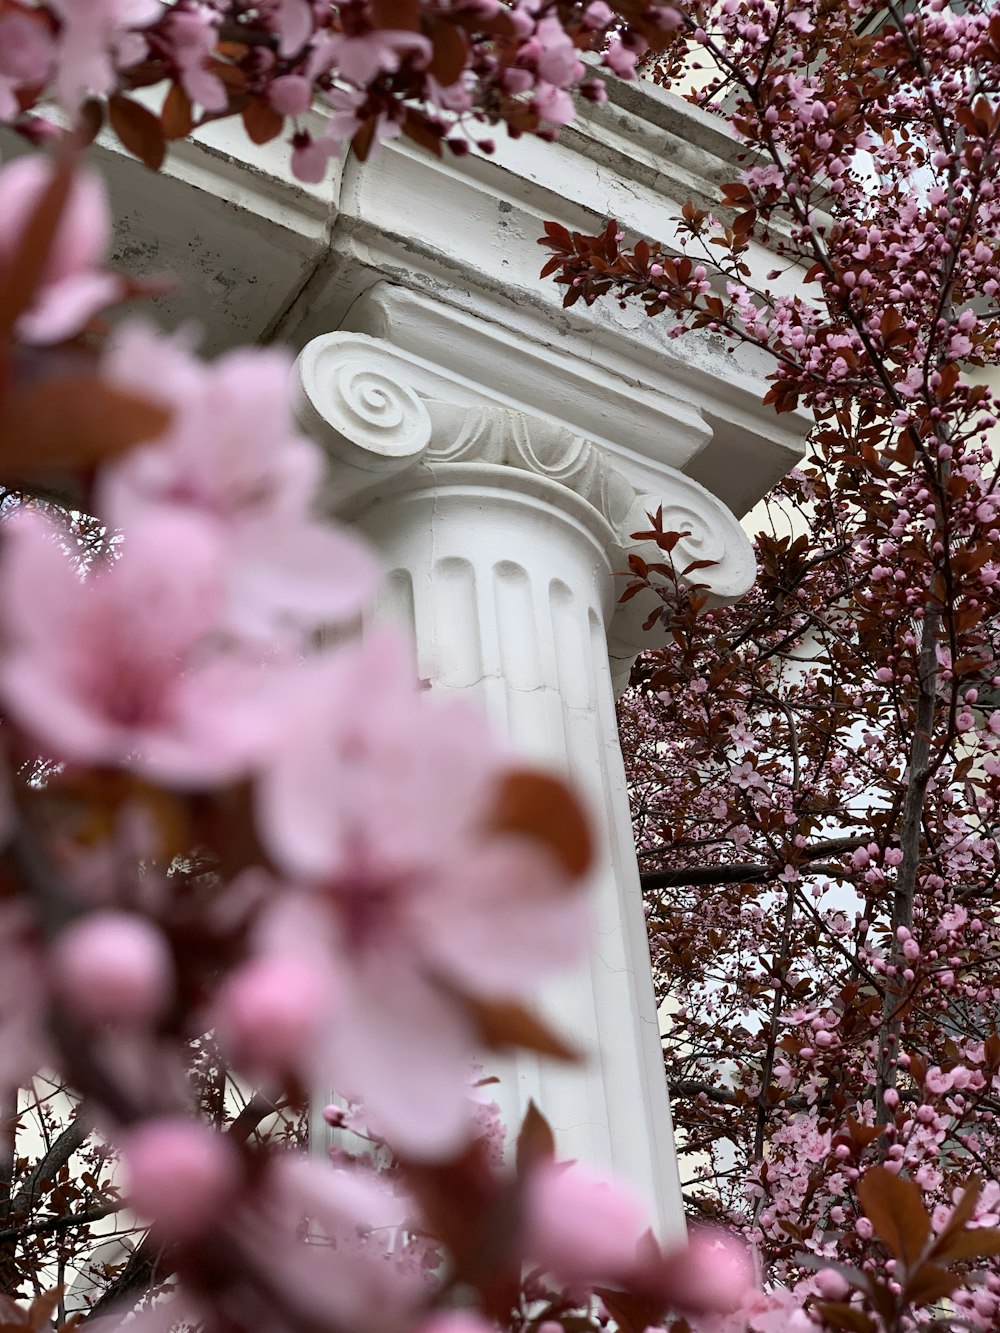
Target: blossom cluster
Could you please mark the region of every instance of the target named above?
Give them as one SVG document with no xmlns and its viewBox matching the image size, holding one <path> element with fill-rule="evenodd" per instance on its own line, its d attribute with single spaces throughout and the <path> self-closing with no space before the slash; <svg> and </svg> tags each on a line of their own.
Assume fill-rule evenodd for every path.
<svg viewBox="0 0 1000 1333">
<path fill-rule="evenodd" d="M 997 194 L 1000 13 L 938 0 L 871 13 L 863 5 L 710 0 L 687 7 L 672 47 L 650 63 L 651 77 L 725 116 L 742 145 L 738 171 L 712 204 L 688 202 L 654 241 L 628 239 L 617 221 L 590 237 L 549 224 L 542 242 L 567 307 L 608 298 L 639 305 L 673 337 L 692 336 L 769 358 L 768 405 L 810 427 L 806 460 L 775 492 L 756 540 L 759 585 L 739 607 L 713 610 L 697 580 L 670 566 L 672 533 L 659 533 L 663 564 L 633 571 L 631 587 L 653 587 L 671 643 L 642 662 L 623 710 L 660 1000 L 672 1018 L 666 1048 L 675 1112 L 703 1211 L 741 1224 L 774 1277 L 800 1293 L 831 1328 L 911 1328 L 953 1317 L 956 1327 L 995 1328 L 999 1285 L 992 1180 L 998 1165 L 997 873 L 1000 616 L 996 390 L 980 369 L 1000 363 L 1000 202 Z M 946 1272 L 948 1219 L 958 1214 L 983 1234 L 963 1241 L 965 1273 Z M 907 1217 L 905 1243 L 888 1217 Z"/>
<path fill-rule="evenodd" d="M 463 0 L 451 5 L 429 0 L 354 0 L 338 5 L 307 0 L 173 0 L 165 5 L 158 0 L 9 0 L 0 11 L 0 118 L 37 142 L 57 132 L 47 109 L 53 98 L 64 112 L 91 125 L 105 103 L 111 129 L 128 149 L 158 168 L 168 142 L 220 117 L 238 116 L 254 144 L 276 139 L 289 126 L 292 170 L 301 181 L 322 181 L 331 160 L 349 143 L 362 158 L 377 144 L 402 133 L 439 154 L 443 140 L 457 153 L 474 145 L 491 152 L 488 127 L 505 123 L 513 133 L 551 134 L 574 117 L 572 89 L 595 102 L 605 98 L 603 82 L 579 57 L 593 50 L 618 77 L 633 78 L 638 57 L 665 42 L 678 21 L 674 8 L 641 0 L 617 11 L 600 0 L 555 5 L 541 0 Z M 308 114 L 314 105 L 321 115 L 318 132 Z"/>
</svg>

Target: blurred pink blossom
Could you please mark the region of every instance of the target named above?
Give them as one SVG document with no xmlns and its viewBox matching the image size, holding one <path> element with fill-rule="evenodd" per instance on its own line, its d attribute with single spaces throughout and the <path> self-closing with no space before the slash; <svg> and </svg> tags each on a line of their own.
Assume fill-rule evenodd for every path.
<svg viewBox="0 0 1000 1333">
<path fill-rule="evenodd" d="M 168 16 L 164 26 L 172 57 L 177 67 L 181 84 L 191 100 L 208 112 L 219 112 L 228 106 L 229 97 L 222 79 L 207 67 L 216 45 L 219 15 L 207 6 L 201 5 L 190 9 L 175 9 Z"/>
<path fill-rule="evenodd" d="M 546 1161 L 536 1166 L 529 1179 L 525 1196 L 525 1249 L 527 1257 L 564 1282 L 589 1284 L 617 1280 L 636 1271 L 638 1243 L 650 1224 L 643 1204 L 620 1184 L 595 1174 L 583 1165 Z"/>
<path fill-rule="evenodd" d="M 337 1002 L 337 984 L 329 968 L 310 965 L 309 960 L 274 956 L 256 957 L 229 975 L 213 1006 L 212 1018 L 217 1040 L 236 1065 L 250 1073 L 290 1072 L 314 1064 L 321 1032 Z"/>
<path fill-rule="evenodd" d="M 274 722 L 260 701 L 264 683 L 259 666 L 247 659 L 211 646 L 223 603 L 220 542 L 204 522 L 188 514 L 155 514 L 130 536 L 119 559 L 98 562 L 82 577 L 47 519 L 30 510 L 7 519 L 0 577 L 5 648 L 0 660 L 0 692 L 13 717 L 58 759 L 95 764 L 126 765 L 169 783 L 195 786 L 229 780 L 240 774 L 272 733 Z"/>
<path fill-rule="evenodd" d="M 116 66 L 125 67 L 142 59 L 145 52 L 145 42 L 136 30 L 154 22 L 162 13 L 158 0 L 49 0 L 62 23 L 59 46 L 59 63 L 55 86 L 58 99 L 67 110 L 73 111 L 87 94 L 101 94 L 110 91 L 116 83 Z"/>
<path fill-rule="evenodd" d="M 53 983 L 75 1017 L 86 1023 L 125 1025 L 146 1025 L 160 1016 L 171 997 L 173 967 L 167 942 L 157 927 L 147 919 L 134 914 L 115 911 L 100 911 L 84 915 L 62 931 L 49 955 Z"/>
<path fill-rule="evenodd" d="M 44 85 L 50 76 L 56 52 L 56 45 L 44 21 L 34 14 L 16 11 L 0 14 L 0 121 L 12 121 L 21 111 L 16 94 L 18 90 Z"/>
<path fill-rule="evenodd" d="M 272 6 L 276 13 L 278 34 L 280 40 L 279 51 L 283 56 L 292 55 L 299 51 L 312 34 L 314 25 L 312 8 L 308 0 L 272 0 Z"/>
<path fill-rule="evenodd" d="M 131 451 L 105 467 L 97 483 L 101 511 L 111 525 L 130 531 L 157 514 L 193 517 L 216 533 L 228 596 L 223 616 L 229 630 L 268 642 L 284 632 L 298 638 L 323 624 L 354 618 L 369 599 L 376 585 L 377 566 L 358 540 L 311 516 L 324 470 L 321 450 L 296 430 L 291 415 L 289 386 L 290 358 L 279 350 L 247 349 L 229 353 L 210 366 L 197 361 L 180 337 L 164 338 L 139 323 L 125 327 L 106 361 L 106 374 L 115 384 L 170 406 L 172 423 L 156 442 Z"/>
<path fill-rule="evenodd" d="M 737 1310 L 755 1290 L 754 1268 L 749 1249 L 743 1241 L 721 1230 L 702 1227 L 692 1232 L 687 1246 L 667 1256 L 665 1290 L 671 1304 L 687 1310 L 711 1310 L 726 1312 Z"/>
<path fill-rule="evenodd" d="M 58 343 L 78 333 L 97 312 L 118 300 L 125 291 L 121 279 L 96 267 L 104 256 L 110 236 L 110 215 L 103 185 L 95 173 L 80 169 L 73 180 L 65 210 L 56 231 L 52 247 L 32 306 L 19 318 L 15 332 L 28 343 Z M 53 178 L 54 165 L 38 154 L 19 158 L 0 169 L 0 269 L 12 261 L 34 211 Z"/>
<path fill-rule="evenodd" d="M 340 981 L 341 1000 L 327 1017 L 322 1069 L 309 1071 L 365 1105 L 379 1133 L 407 1154 L 433 1156 L 455 1151 L 469 1131 L 468 1063 L 477 1043 L 463 995 L 495 999 L 521 997 L 545 975 L 578 959 L 585 946 L 588 914 L 579 894 L 568 890 L 565 872 L 548 851 L 532 839 L 490 832 L 491 801 L 506 764 L 480 715 L 457 704 L 437 705 L 420 694 L 399 642 L 382 636 L 304 669 L 282 724 L 280 742 L 257 783 L 260 834 L 279 867 L 299 885 L 277 895 L 262 924 L 258 949 L 328 967 Z"/>
<path fill-rule="evenodd" d="M 125 1176 L 125 1192 L 129 1205 L 141 1216 L 150 1220 L 157 1233 L 170 1240 L 189 1240 L 216 1225 L 229 1211 L 240 1184 L 240 1163 L 230 1142 L 203 1122 L 176 1118 L 143 1121 L 118 1139 Z"/>
<path fill-rule="evenodd" d="M 432 50 L 430 41 L 423 35 L 412 31 L 388 29 L 377 29 L 367 33 L 355 36 L 342 33 L 327 35 L 312 56 L 309 66 L 310 75 L 336 67 L 337 75 L 363 89 L 382 73 L 393 73 L 399 70 L 405 58 L 412 58 L 421 68 L 431 60 Z"/>
</svg>

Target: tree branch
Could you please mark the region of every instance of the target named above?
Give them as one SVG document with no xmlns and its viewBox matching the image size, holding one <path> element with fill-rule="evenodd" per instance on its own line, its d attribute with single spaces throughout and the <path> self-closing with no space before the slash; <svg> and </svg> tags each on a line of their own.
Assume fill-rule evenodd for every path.
<svg viewBox="0 0 1000 1333">
<path fill-rule="evenodd" d="M 21 1226 L 0 1230 L 0 1243 L 22 1239 L 30 1236 L 58 1232 L 88 1225 L 121 1211 L 124 1205 L 119 1202 L 115 1202 L 93 1208 L 77 1214 L 68 1214 L 34 1223 L 27 1223 Z"/>
<path fill-rule="evenodd" d="M 714 884 L 766 881 L 776 873 L 776 865 L 760 862 L 743 862 L 719 865 L 686 866 L 676 869 L 641 872 L 640 877 L 642 888 L 652 890 Z M 872 840 L 870 836 L 845 837 L 818 842 L 796 854 L 796 864 L 809 865 L 824 858 L 850 852 L 867 845 Z M 830 867 L 834 871 L 840 867 Z"/>
</svg>

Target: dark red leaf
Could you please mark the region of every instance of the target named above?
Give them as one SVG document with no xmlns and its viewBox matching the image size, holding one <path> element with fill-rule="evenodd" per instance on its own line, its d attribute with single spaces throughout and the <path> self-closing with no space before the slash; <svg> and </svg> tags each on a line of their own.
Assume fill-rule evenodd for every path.
<svg viewBox="0 0 1000 1333">
<path fill-rule="evenodd" d="M 869 1168 L 857 1185 L 858 1198 L 876 1233 L 893 1255 L 909 1268 L 919 1259 L 930 1237 L 931 1231 L 930 1219 L 924 1206 L 922 1192 L 914 1182 L 877 1165 Z"/>
<path fill-rule="evenodd" d="M 0 339 L 8 338 L 18 319 L 31 305 L 45 267 L 71 188 L 73 177 L 73 160 L 65 155 L 55 163 L 51 180 L 32 210 L 9 261 L 0 272 Z"/>
<path fill-rule="evenodd" d="M 251 98 L 243 108 L 241 117 L 248 136 L 253 143 L 260 145 L 266 144 L 279 136 L 284 126 L 284 119 L 264 98 Z"/>
<path fill-rule="evenodd" d="M 586 873 L 593 861 L 593 841 L 587 816 L 574 792 L 561 780 L 547 773 L 527 769 L 508 772 L 499 784 L 488 827 L 491 832 L 514 834 L 536 839 L 544 843 L 571 878 L 579 878 Z"/>
<path fill-rule="evenodd" d="M 158 170 L 163 163 L 166 149 L 166 140 L 163 127 L 158 117 L 135 100 L 116 93 L 108 101 L 110 124 L 123 146 L 152 170 Z"/>
<path fill-rule="evenodd" d="M 194 127 L 194 118 L 191 99 L 181 85 L 175 83 L 170 88 L 164 101 L 161 113 L 161 123 L 164 135 L 167 140 L 175 140 L 183 138 L 190 134 Z"/>
<path fill-rule="evenodd" d="M 518 1135 L 516 1147 L 516 1165 L 519 1176 L 523 1178 L 540 1162 L 554 1160 L 556 1153 L 555 1138 L 549 1123 L 538 1109 L 534 1101 L 530 1100 Z"/>
</svg>

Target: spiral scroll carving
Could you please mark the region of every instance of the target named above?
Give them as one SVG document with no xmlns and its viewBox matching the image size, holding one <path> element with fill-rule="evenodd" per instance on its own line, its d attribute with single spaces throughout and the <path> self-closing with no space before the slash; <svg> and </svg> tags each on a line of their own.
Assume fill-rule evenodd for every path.
<svg viewBox="0 0 1000 1333">
<path fill-rule="evenodd" d="M 414 451 L 413 428 L 417 424 L 417 451 L 424 447 L 424 436 L 414 395 L 384 374 L 355 360 L 338 365 L 328 384 L 329 403 L 327 419 L 351 439 L 379 452 L 408 455 Z"/>
<path fill-rule="evenodd" d="M 711 560 L 711 565 L 692 574 L 692 578 L 707 585 L 715 601 L 721 603 L 737 600 L 750 590 L 755 578 L 755 563 L 750 543 L 732 512 L 707 490 L 683 474 L 664 468 L 662 492 L 637 494 L 630 508 L 625 526 L 628 537 L 626 549 L 635 551 L 647 560 L 663 559 L 654 541 L 640 542 L 631 538 L 632 533 L 651 530 L 649 516 L 662 506 L 662 530 L 684 533 L 673 551 L 673 562 L 678 571 L 694 561 Z"/>
<path fill-rule="evenodd" d="M 311 340 L 296 361 L 299 395 L 298 413 L 303 425 L 326 446 L 334 461 L 365 474 L 393 472 L 416 463 L 428 447 L 431 437 L 431 421 L 424 403 L 407 382 L 409 366 L 376 340 L 355 334 L 335 333 Z"/>
</svg>

